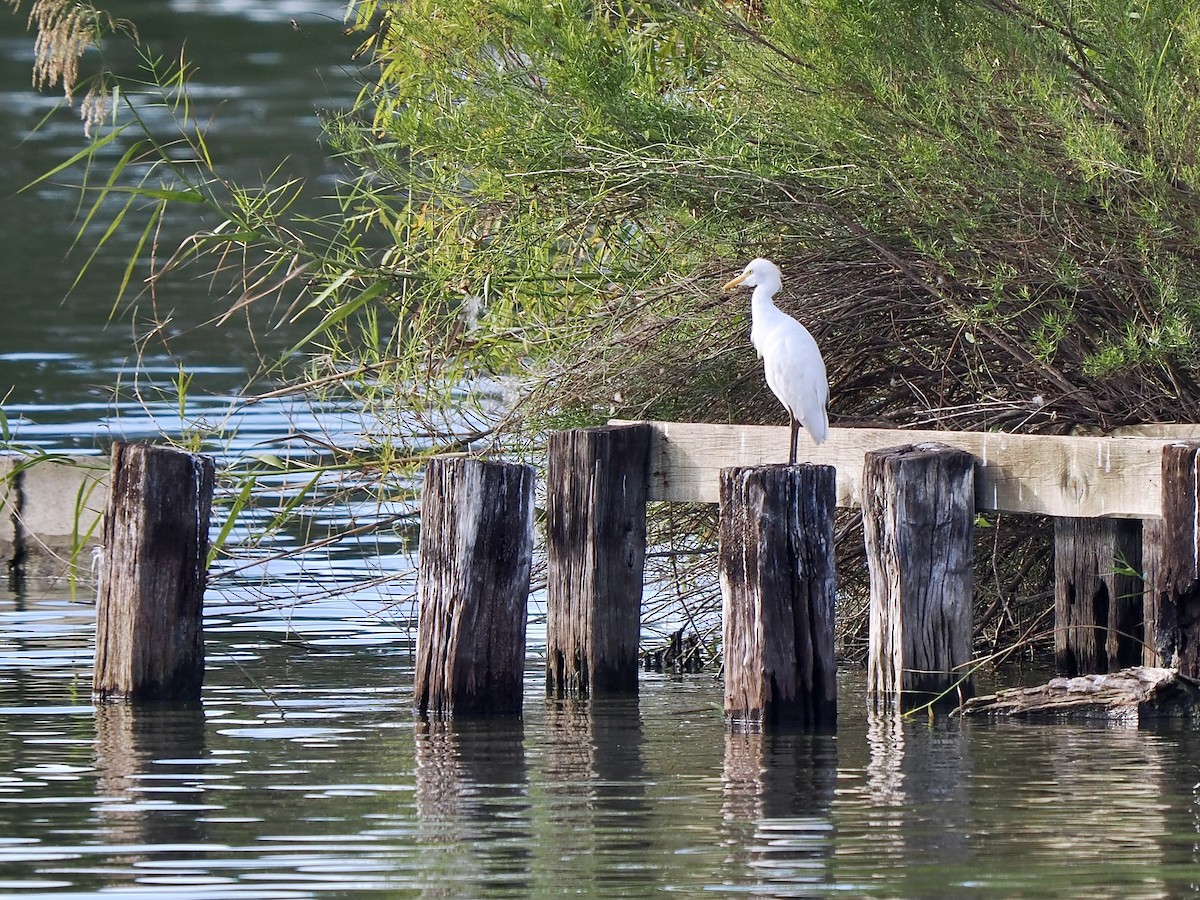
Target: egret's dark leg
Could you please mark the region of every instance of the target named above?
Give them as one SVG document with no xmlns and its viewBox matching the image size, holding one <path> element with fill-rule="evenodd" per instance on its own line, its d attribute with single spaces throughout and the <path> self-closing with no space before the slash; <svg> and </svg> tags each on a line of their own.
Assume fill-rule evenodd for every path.
<svg viewBox="0 0 1200 900">
<path fill-rule="evenodd" d="M 798 439 L 800 424 L 798 420 L 789 411 L 790 425 L 791 429 L 790 434 L 790 450 L 789 465 L 792 466 L 796 464 L 798 452 Z"/>
</svg>

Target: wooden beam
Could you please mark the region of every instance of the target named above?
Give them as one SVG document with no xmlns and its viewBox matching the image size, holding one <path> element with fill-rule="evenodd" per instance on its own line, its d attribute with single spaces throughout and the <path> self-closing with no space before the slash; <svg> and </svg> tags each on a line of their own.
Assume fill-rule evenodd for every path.
<svg viewBox="0 0 1200 900">
<path fill-rule="evenodd" d="M 1105 516 L 1143 518 L 1161 515 L 1161 464 L 1163 448 L 1173 440 L 1129 437 L 1023 435 L 989 432 L 945 432 L 889 429 L 832 428 L 826 442 L 819 447 L 801 439 L 798 463 L 831 464 L 838 469 L 838 506 L 859 507 L 864 453 L 913 443 L 936 442 L 967 451 L 975 457 L 975 501 L 977 510 L 1086 518 Z M 787 427 L 653 422 L 648 500 L 717 503 L 719 496 L 719 471 L 726 467 L 746 467 L 787 462 L 789 433 Z"/>
</svg>

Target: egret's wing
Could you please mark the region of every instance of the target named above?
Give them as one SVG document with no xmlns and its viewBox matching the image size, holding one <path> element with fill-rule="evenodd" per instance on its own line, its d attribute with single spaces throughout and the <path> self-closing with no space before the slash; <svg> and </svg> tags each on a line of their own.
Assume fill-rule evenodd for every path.
<svg viewBox="0 0 1200 900">
<path fill-rule="evenodd" d="M 825 366 L 817 344 L 807 330 L 797 322 L 789 317 L 764 336 L 761 349 L 767 383 L 778 399 L 805 428 L 816 443 L 821 443 L 826 437 L 828 426 L 827 410 L 828 386 Z"/>
</svg>

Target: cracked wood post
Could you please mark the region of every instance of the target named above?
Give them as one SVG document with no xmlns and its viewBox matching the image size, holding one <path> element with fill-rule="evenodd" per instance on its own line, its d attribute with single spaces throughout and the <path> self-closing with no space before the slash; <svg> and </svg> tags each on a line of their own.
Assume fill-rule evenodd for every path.
<svg viewBox="0 0 1200 900">
<path fill-rule="evenodd" d="M 836 707 L 834 517 L 836 510 L 836 469 L 827 465 L 782 465 L 721 469 L 720 482 L 719 560 L 722 594 L 726 721 L 731 730 L 749 732 L 792 728 L 832 730 L 836 727 Z"/>
<path fill-rule="evenodd" d="M 1194 679 L 1200 677 L 1200 523 L 1200 500 L 1197 489 L 1200 471 L 1200 442 L 1181 442 L 1163 447 L 1161 490 L 1162 518 L 1143 521 L 1143 561 L 1145 574 L 1146 654 L 1157 665 L 1177 668 L 1181 674 Z"/>
<path fill-rule="evenodd" d="M 1058 674 L 1070 676 L 1105 673 L 1142 663 L 1142 606 L 1140 578 L 1125 571 L 1127 567 L 1136 573 L 1141 567 L 1142 525 L 1137 519 L 1063 517 L 1054 519 L 1055 551 L 1055 660 Z"/>
<path fill-rule="evenodd" d="M 546 512 L 548 581 L 547 592 L 547 694 L 556 697 L 637 693 L 640 614 L 646 546 L 647 471 L 652 433 L 651 425 L 637 424 L 555 432 L 550 437 L 548 449 Z"/>
<path fill-rule="evenodd" d="M 442 719 L 457 715 L 517 715 L 521 714 L 527 610 L 532 556 L 535 471 L 531 466 L 463 458 L 432 458 L 426 468 L 422 493 L 418 572 L 419 611 L 413 703 L 419 717 Z"/>
<path fill-rule="evenodd" d="M 967 452 L 933 442 L 870 451 L 865 455 L 862 485 L 864 532 L 870 580 L 868 692 L 874 704 L 909 709 L 931 701 L 953 706 L 972 693 L 969 672 L 972 642 L 974 486 L 974 457 Z"/>
<path fill-rule="evenodd" d="M 118 443 L 112 447 L 110 485 L 103 529 L 103 560 L 99 579 L 93 695 L 96 700 L 197 700 L 200 696 L 204 672 L 202 619 L 214 470 L 212 459 L 168 447 Z"/>
</svg>

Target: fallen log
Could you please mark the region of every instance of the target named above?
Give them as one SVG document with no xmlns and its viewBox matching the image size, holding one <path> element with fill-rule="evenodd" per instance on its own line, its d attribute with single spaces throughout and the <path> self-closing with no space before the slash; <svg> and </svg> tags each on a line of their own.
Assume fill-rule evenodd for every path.
<svg viewBox="0 0 1200 900">
<path fill-rule="evenodd" d="M 1008 689 L 989 695 L 972 698 L 955 711 L 959 716 L 1016 717 L 1039 720 L 1102 720 L 1113 723 L 1136 725 L 1163 719 L 1200 719 L 1200 682 L 1182 675 L 1175 669 L 1138 666 L 1112 673 L 1055 678 L 1041 686 Z"/>
</svg>

